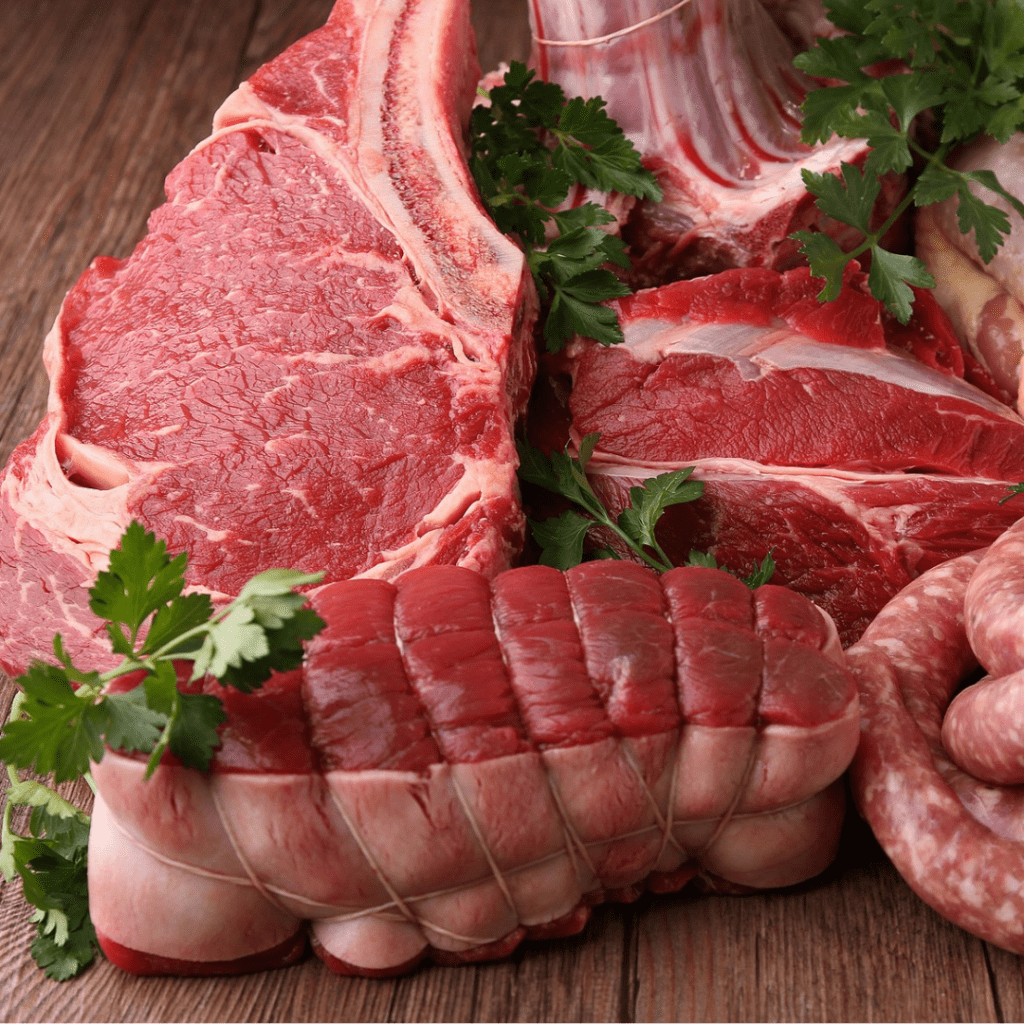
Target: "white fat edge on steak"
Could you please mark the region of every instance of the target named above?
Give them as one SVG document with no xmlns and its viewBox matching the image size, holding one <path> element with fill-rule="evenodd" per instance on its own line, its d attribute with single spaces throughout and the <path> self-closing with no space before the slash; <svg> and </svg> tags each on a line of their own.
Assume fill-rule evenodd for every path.
<svg viewBox="0 0 1024 1024">
<path fill-rule="evenodd" d="M 354 578 L 390 579 L 408 569 L 433 563 L 438 546 L 445 540 L 445 530 L 460 521 L 478 504 L 485 503 L 501 492 L 510 477 L 510 463 L 502 459 L 470 459 L 456 453 L 451 460 L 464 468 L 460 478 L 435 507 L 424 514 L 417 528 L 417 536 L 400 548 L 381 550 L 376 564 Z M 500 537 L 488 533 L 475 542 L 459 560 L 459 565 L 489 574 L 488 567 L 495 564 L 499 550 L 509 557 L 512 551 L 506 551 L 507 542 Z"/>
<path fill-rule="evenodd" d="M 996 485 L 1006 490 L 1006 481 L 975 476 L 968 478 L 958 478 L 945 473 L 908 472 L 862 472 L 854 468 L 770 465 L 739 458 L 708 457 L 684 462 L 660 462 L 632 459 L 603 452 L 597 449 L 587 464 L 587 471 L 614 478 L 635 477 L 642 480 L 695 465 L 694 478 L 699 479 L 702 473 L 719 473 L 726 475 L 781 478 L 794 477 L 808 481 L 823 494 L 828 494 L 833 485 L 841 486 L 866 482 L 886 484 L 899 481 L 936 479 L 946 482 L 962 479 L 966 483 Z"/>
<path fill-rule="evenodd" d="M 632 321 L 627 325 L 625 346 L 637 360 L 655 364 L 670 356 L 704 352 L 732 360 L 743 380 L 757 379 L 773 369 L 785 370 L 804 367 L 859 375 L 925 394 L 968 401 L 1001 418 L 1017 422 L 1020 418 L 1011 408 L 962 379 L 932 368 L 911 356 L 895 350 L 867 349 L 817 341 L 795 331 L 780 321 L 768 328 L 742 324 L 686 323 L 678 325 L 652 318 Z"/>
<path fill-rule="evenodd" d="M 130 520 L 128 505 L 132 492 L 145 487 L 169 466 L 163 463 L 140 464 L 101 447 L 78 441 L 66 433 L 66 413 L 60 397 L 66 361 L 63 357 L 63 304 L 43 343 L 43 360 L 50 378 L 45 432 L 40 433 L 34 458 L 30 460 L 24 477 L 14 472 L 5 472 L 0 487 L 16 519 L 15 536 L 28 526 L 44 533 L 55 552 L 71 557 L 84 571 L 82 586 L 88 588 L 98 572 L 108 567 L 110 550 L 116 548 Z M 84 483 L 72 482 L 76 474 Z"/>
</svg>

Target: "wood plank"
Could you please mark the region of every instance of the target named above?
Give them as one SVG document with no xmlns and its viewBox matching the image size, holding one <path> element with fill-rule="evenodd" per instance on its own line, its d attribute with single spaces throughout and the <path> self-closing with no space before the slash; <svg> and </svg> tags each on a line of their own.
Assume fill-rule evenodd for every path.
<svg viewBox="0 0 1024 1024">
<path fill-rule="evenodd" d="M 836 863 L 818 879 L 783 892 L 737 897 L 695 898 L 686 894 L 652 903 L 637 920 L 640 933 L 637 969 L 640 983 L 632 1020 L 747 1021 L 784 1020 L 790 1021 L 999 1020 L 998 1007 L 990 976 L 991 947 L 946 921 L 919 900 L 892 868 L 863 821 L 851 813 Z M 1007 963 L 998 974 L 1004 1001 L 1014 1006 L 1024 993 Z"/>
<path fill-rule="evenodd" d="M 509 961 L 477 967 L 478 980 L 471 1019 L 482 1021 L 614 1021 L 632 1019 L 622 1016 L 624 982 L 628 974 L 627 965 L 632 958 L 631 918 L 633 908 L 608 905 L 596 908 L 588 928 L 580 936 L 524 944 Z"/>
</svg>

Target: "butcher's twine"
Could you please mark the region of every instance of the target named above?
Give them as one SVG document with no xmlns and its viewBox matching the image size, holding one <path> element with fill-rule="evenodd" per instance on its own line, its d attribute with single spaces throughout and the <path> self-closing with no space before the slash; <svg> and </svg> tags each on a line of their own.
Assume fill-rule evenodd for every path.
<svg viewBox="0 0 1024 1024">
<path fill-rule="evenodd" d="M 668 17 L 691 2 L 691 0 L 680 0 L 669 8 L 639 22 L 603 36 L 580 40 L 556 40 L 541 38 L 534 36 L 533 41 L 542 46 L 575 47 L 592 46 L 602 44 L 633 33 Z"/>
</svg>

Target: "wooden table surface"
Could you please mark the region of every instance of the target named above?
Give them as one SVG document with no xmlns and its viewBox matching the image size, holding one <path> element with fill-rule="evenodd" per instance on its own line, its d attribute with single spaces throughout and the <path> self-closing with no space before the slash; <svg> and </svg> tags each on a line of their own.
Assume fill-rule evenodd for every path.
<svg viewBox="0 0 1024 1024">
<path fill-rule="evenodd" d="M 426 967 L 402 979 L 379 981 L 333 977 L 315 958 L 283 971 L 218 979 L 134 978 L 101 961 L 69 984 L 48 982 L 29 959 L 32 930 L 18 884 L 0 886 L 0 1021 L 315 1021 L 340 1020 L 565 1021 L 721 1020 L 740 1021 L 1024 1020 L 1024 979 L 1019 958 L 973 938 L 940 918 L 914 896 L 889 864 L 861 821 L 851 811 L 840 857 L 826 875 L 793 891 L 739 898 L 682 894 L 599 908 L 585 934 L 574 939 L 530 944 L 502 963 L 456 968 Z M 39 423 L 48 384 L 40 360 L 40 345 L 66 290 L 96 254 L 126 256 L 144 232 L 147 213 L 162 200 L 162 177 L 208 132 L 214 108 L 253 69 L 326 19 L 331 0 L 0 0 L 0 462 Z M 473 0 L 484 70 L 506 57 L 526 58 L 530 45 L 524 0 Z M 10 700 L 12 685 L 4 679 L 3 706 Z"/>
</svg>

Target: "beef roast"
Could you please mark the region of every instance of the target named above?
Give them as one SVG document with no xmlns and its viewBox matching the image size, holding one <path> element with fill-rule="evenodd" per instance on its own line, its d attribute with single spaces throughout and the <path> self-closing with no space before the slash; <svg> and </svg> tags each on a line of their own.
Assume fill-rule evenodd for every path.
<svg viewBox="0 0 1024 1024">
<path fill-rule="evenodd" d="M 303 921 L 310 920 L 317 950 L 337 970 L 371 973 L 403 971 L 427 953 L 446 962 L 503 956 L 527 934 L 546 937 L 580 930 L 594 902 L 680 888 L 697 875 L 743 888 L 788 886 L 822 871 L 835 853 L 843 811 L 841 776 L 860 735 L 857 696 L 832 622 L 804 598 L 777 586 L 751 590 L 726 573 L 706 568 L 680 568 L 660 576 L 631 562 L 593 562 L 563 573 L 540 565 L 513 569 L 492 579 L 455 566 L 423 567 L 389 580 L 357 579 L 321 587 L 312 602 L 328 625 L 308 646 L 305 665 L 248 694 L 206 686 L 225 700 L 229 717 L 209 776 L 165 762 L 144 782 L 145 761 L 109 752 L 94 771 L 98 792 L 89 849 L 91 914 L 108 957 L 131 971 L 189 973 L 250 969 L 294 958 Z"/>
<path fill-rule="evenodd" d="M 595 488 L 616 509 L 628 502 L 628 489 L 659 473 L 691 465 L 706 487 L 702 500 L 669 508 L 659 526 L 659 542 L 676 564 L 685 564 L 691 549 L 710 550 L 720 563 L 745 573 L 771 549 L 778 567 L 776 578 L 817 600 L 832 614 L 846 643 L 854 639 L 886 601 L 918 574 L 944 560 L 988 544 L 1022 513 L 1012 502 L 1001 504 L 1010 484 L 1024 479 L 1024 423 L 1014 411 L 960 376 L 967 371 L 954 334 L 925 293 L 918 302 L 931 316 L 904 329 L 881 309 L 855 274 L 838 300 L 823 305 L 815 298 L 821 284 L 801 268 L 786 273 L 747 268 L 649 290 L 618 303 L 626 344 L 608 349 L 580 339 L 552 364 L 556 378 L 569 377 L 569 434 L 575 442 L 590 433 L 601 436 L 587 471 Z"/>
<path fill-rule="evenodd" d="M 0 486 L 0 664 L 12 672 L 49 653 L 57 629 L 71 652 L 96 665 L 104 657 L 86 591 L 128 522 L 135 518 L 190 557 L 188 583 L 230 596 L 257 570 L 283 565 L 325 571 L 332 580 L 358 575 L 389 577 L 412 565 L 455 561 L 491 574 L 507 567 L 521 542 L 523 522 L 517 496 L 512 425 L 525 403 L 535 366 L 530 333 L 535 299 L 522 256 L 480 209 L 464 160 L 463 135 L 479 72 L 465 0 L 418 4 L 403 0 L 338 0 L 328 23 L 255 73 L 219 108 L 213 131 L 167 178 L 168 203 L 152 213 L 148 234 L 126 261 L 99 257 L 68 294 L 44 348 L 51 385 L 47 417 L 13 454 Z"/>
</svg>

